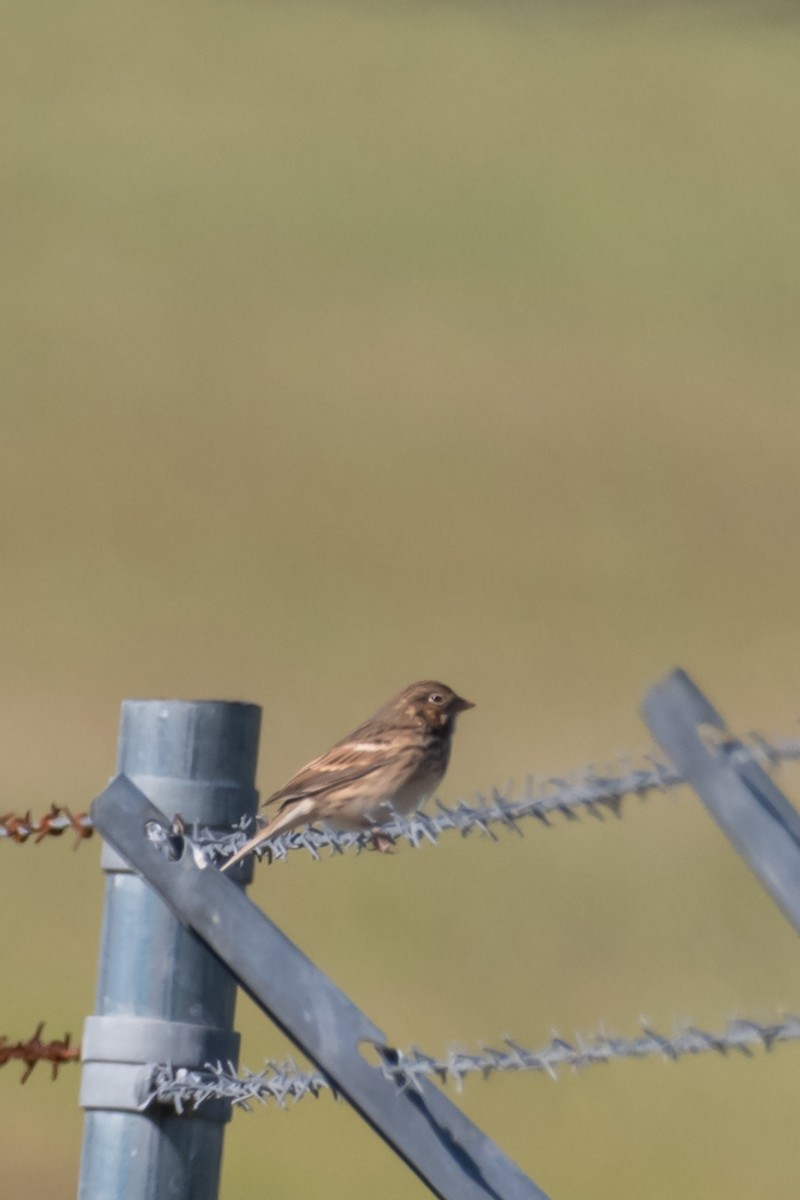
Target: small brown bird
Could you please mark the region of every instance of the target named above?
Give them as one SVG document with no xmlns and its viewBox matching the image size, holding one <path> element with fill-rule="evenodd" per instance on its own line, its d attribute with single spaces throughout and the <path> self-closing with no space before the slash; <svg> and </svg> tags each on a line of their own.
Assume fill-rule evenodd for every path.
<svg viewBox="0 0 800 1200">
<path fill-rule="evenodd" d="M 411 684 L 380 708 L 374 715 L 321 756 L 308 763 L 264 803 L 280 805 L 275 816 L 222 866 L 223 872 L 276 835 L 317 820 L 336 829 L 371 830 L 375 847 L 386 851 L 391 843 L 379 834 L 377 827 L 391 819 L 392 812 L 409 813 L 434 792 L 446 772 L 457 715 L 474 706 L 447 686 L 434 680 Z"/>
</svg>

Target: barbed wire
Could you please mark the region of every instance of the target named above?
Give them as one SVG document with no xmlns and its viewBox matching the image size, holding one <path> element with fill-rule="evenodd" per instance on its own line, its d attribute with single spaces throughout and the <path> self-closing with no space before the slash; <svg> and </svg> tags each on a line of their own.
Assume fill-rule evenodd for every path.
<svg viewBox="0 0 800 1200">
<path fill-rule="evenodd" d="M 684 784 L 680 773 L 646 753 L 638 767 L 626 759 L 619 759 L 616 769 L 601 770 L 592 764 L 568 776 L 528 777 L 521 789 L 509 783 L 505 789 L 493 788 L 489 796 L 477 792 L 472 803 L 461 801 L 451 807 L 437 800 L 431 813 L 419 811 L 407 817 L 394 813 L 381 830 L 388 837 L 418 849 L 424 843 L 435 844 L 442 833 L 457 830 L 463 837 L 475 831 L 496 841 L 499 826 L 522 835 L 519 822 L 532 818 L 549 827 L 556 815 L 570 821 L 587 815 L 602 820 L 607 813 L 620 818 L 624 799 L 646 799 L 654 793 L 666 793 Z M 94 833 L 90 816 L 84 812 L 73 815 L 67 807 L 53 804 L 43 817 L 8 813 L 0 817 L 0 840 L 6 838 L 21 844 L 32 838 L 35 844 L 72 829 L 76 836 L 76 846 Z M 269 842 L 270 859 L 286 860 L 290 851 L 304 850 L 317 860 L 325 849 L 333 854 L 369 849 L 372 845 L 371 833 L 309 827 L 283 834 Z M 768 739 L 754 732 L 740 740 L 731 739 L 733 761 L 775 767 L 800 760 L 800 738 Z M 253 831 L 252 818 L 246 817 L 227 830 L 187 824 L 185 832 L 214 859 L 223 859 L 234 853 Z"/>
<path fill-rule="evenodd" d="M 406 817 L 393 812 L 389 821 L 381 826 L 381 834 L 395 841 L 403 841 L 415 849 L 426 843 L 435 844 L 443 832 L 456 831 L 465 837 L 474 831 L 496 841 L 499 826 L 523 836 L 519 822 L 532 818 L 549 827 L 557 815 L 571 822 L 588 815 L 602 821 L 607 813 L 619 818 L 625 798 L 647 799 L 653 792 L 666 793 L 685 783 L 677 769 L 648 754 L 640 758 L 641 765 L 632 765 L 630 760 L 619 759 L 616 770 L 604 771 L 592 764 L 567 777 L 527 778 L 520 792 L 511 782 L 505 789 L 493 788 L 489 797 L 478 792 L 473 803 L 462 801 L 451 807 L 436 799 L 432 813 L 418 811 Z M 291 851 L 304 850 L 318 861 L 324 849 L 336 854 L 353 849 L 358 853 L 373 846 L 370 832 L 339 831 L 309 826 L 274 838 L 255 854 L 285 861 Z M 800 760 L 800 738 L 768 739 L 754 732 L 741 739 L 731 739 L 733 762 L 775 766 Z M 201 827 L 190 832 L 193 839 L 207 850 L 211 858 L 225 858 L 237 851 L 252 832 L 252 822 L 248 817 L 232 830 L 223 832 Z"/>
<path fill-rule="evenodd" d="M 754 1049 L 770 1050 L 779 1043 L 800 1040 L 800 1018 L 786 1014 L 778 1021 L 766 1023 L 745 1019 L 730 1020 L 720 1033 L 712 1033 L 688 1024 L 667 1037 L 644 1023 L 641 1035 L 631 1039 L 599 1033 L 570 1042 L 555 1035 L 543 1049 L 530 1050 L 505 1037 L 499 1049 L 486 1046 L 474 1054 L 452 1049 L 441 1057 L 431 1057 L 415 1047 L 406 1052 L 376 1046 L 384 1075 L 396 1082 L 401 1089 L 419 1089 L 422 1078 L 433 1078 L 442 1083 L 453 1083 L 460 1092 L 467 1077 L 475 1074 L 487 1079 L 496 1073 L 530 1071 L 545 1073 L 557 1080 L 559 1069 L 569 1068 L 575 1071 L 621 1059 L 640 1059 L 659 1056 L 671 1061 L 710 1052 L 725 1056 L 734 1051 L 750 1058 Z M 153 1067 L 149 1091 L 142 1108 L 156 1102 L 173 1106 L 177 1112 L 194 1109 L 209 1100 L 226 1100 L 249 1112 L 255 1102 L 265 1104 L 272 1101 L 280 1106 L 329 1090 L 338 1098 L 334 1085 L 319 1071 L 301 1071 L 291 1059 L 284 1061 L 268 1060 L 260 1073 L 244 1069 L 237 1074 L 230 1064 L 207 1064 L 203 1070 L 190 1070 L 163 1063 Z"/>
<path fill-rule="evenodd" d="M 712 1052 L 725 1056 L 732 1051 L 750 1057 L 754 1048 L 769 1051 L 777 1044 L 800 1040 L 800 1016 L 785 1014 L 770 1023 L 739 1017 L 728 1022 L 719 1034 L 686 1023 L 667 1037 L 643 1021 L 641 1034 L 631 1039 L 603 1032 L 577 1037 L 571 1042 L 555 1034 L 544 1048 L 531 1050 L 504 1036 L 498 1048 L 484 1046 L 474 1053 L 452 1048 L 440 1057 L 428 1055 L 415 1046 L 406 1051 L 376 1046 L 383 1074 L 403 1088 L 418 1088 L 423 1077 L 454 1084 L 460 1092 L 467 1077 L 478 1074 L 485 1079 L 502 1072 L 539 1072 L 557 1080 L 559 1069 L 568 1068 L 578 1073 L 587 1067 L 624 1059 L 641 1059 L 659 1056 L 671 1061 Z M 336 1089 L 322 1072 L 300 1070 L 291 1058 L 283 1062 L 269 1058 L 259 1073 L 243 1068 L 238 1074 L 230 1063 L 206 1064 L 202 1070 L 192 1070 L 167 1063 L 152 1066 L 148 1092 L 142 1108 L 154 1102 L 173 1105 L 177 1112 L 196 1108 L 207 1101 L 224 1099 L 249 1111 L 253 1102 L 266 1103 L 271 1100 L 281 1107 L 310 1095 L 316 1098 L 325 1090 L 337 1095 Z M 45 1042 L 40 1038 L 45 1025 L 42 1021 L 31 1038 L 14 1043 L 0 1035 L 0 1067 L 15 1059 L 27 1064 L 20 1082 L 26 1082 L 38 1061 L 50 1062 L 54 1080 L 61 1065 L 80 1061 L 80 1045 L 71 1045 L 71 1035 Z"/>
<path fill-rule="evenodd" d="M 56 1039 L 45 1042 L 40 1039 L 46 1023 L 40 1022 L 32 1036 L 25 1041 L 12 1042 L 4 1036 L 0 1036 L 0 1068 L 14 1059 L 23 1062 L 25 1066 L 20 1082 L 24 1084 L 30 1076 L 38 1062 L 47 1060 L 51 1065 L 51 1078 L 56 1079 L 59 1067 L 69 1062 L 77 1062 L 80 1057 L 80 1047 L 71 1045 L 71 1035 L 67 1032 L 63 1039 Z"/>
<path fill-rule="evenodd" d="M 76 834 L 75 847 L 83 840 L 90 838 L 94 832 L 91 819 L 86 811 L 74 815 L 66 806 L 51 804 L 49 812 L 41 817 L 32 817 L 29 809 L 23 816 L 10 812 L 0 816 L 0 839 L 6 838 L 21 845 L 32 838 L 37 845 L 47 837 L 58 837 L 70 829 Z"/>
</svg>

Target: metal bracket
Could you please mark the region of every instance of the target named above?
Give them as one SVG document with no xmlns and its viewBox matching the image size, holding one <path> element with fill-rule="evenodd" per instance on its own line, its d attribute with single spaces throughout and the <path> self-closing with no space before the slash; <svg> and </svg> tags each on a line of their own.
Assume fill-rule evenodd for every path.
<svg viewBox="0 0 800 1200">
<path fill-rule="evenodd" d="M 398 1081 L 365 1059 L 359 1049 L 364 1042 L 387 1050 L 386 1036 L 250 901 L 240 889 L 210 863 L 188 838 L 183 838 L 182 853 L 170 859 L 168 849 L 176 844 L 164 815 L 125 777 L 120 775 L 92 805 L 92 819 L 105 840 L 141 873 L 179 919 L 189 925 L 227 966 L 258 1005 L 328 1077 L 335 1088 L 441 1200 L 548 1200 L 543 1192 L 437 1088 L 423 1079 L 417 1087 L 398 1087 Z"/>
<path fill-rule="evenodd" d="M 762 768 L 744 754 L 742 743 L 729 733 L 724 720 L 684 671 L 676 670 L 652 688 L 642 703 L 642 715 L 653 736 L 695 792 L 794 927 L 800 933 L 800 814 Z"/>
<path fill-rule="evenodd" d="M 153 1065 L 169 1061 L 187 1070 L 203 1068 L 208 1063 L 238 1061 L 240 1038 L 238 1033 L 194 1024 L 140 1017 L 94 1015 L 86 1018 L 82 1042 L 82 1072 L 79 1104 L 86 1109 L 103 1109 L 119 1111 L 143 1111 L 147 1108 Z M 231 1113 L 230 1101 L 216 1100 L 195 1110 L 186 1110 L 186 1115 L 217 1121 L 229 1121 Z"/>
</svg>

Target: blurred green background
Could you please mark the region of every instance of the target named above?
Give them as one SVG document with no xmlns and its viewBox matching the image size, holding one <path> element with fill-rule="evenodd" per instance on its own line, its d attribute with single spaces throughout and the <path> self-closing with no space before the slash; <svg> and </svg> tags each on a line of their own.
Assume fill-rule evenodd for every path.
<svg viewBox="0 0 800 1200">
<path fill-rule="evenodd" d="M 265 706 L 260 783 L 267 792 L 414 677 L 440 676 L 479 705 L 461 721 L 444 799 L 648 748 L 636 707 L 646 686 L 678 662 L 692 672 L 737 728 L 788 734 L 798 710 L 800 564 L 790 557 L 800 497 L 800 223 L 796 117 L 800 100 L 800 39 L 795 5 L 229 4 L 27 0 L 6 5 L 2 46 L 2 560 L 2 810 L 42 812 L 52 800 L 83 809 L 113 771 L 119 702 L 126 696 L 247 698 Z M 600 1027 L 634 1035 L 642 1014 L 668 1031 L 676 1017 L 718 1028 L 736 1013 L 765 1018 L 800 1004 L 800 957 L 794 935 L 690 795 L 626 804 L 623 821 L 528 829 L 525 839 L 443 841 L 438 849 L 261 868 L 252 894 L 400 1046 L 471 1047 L 507 1033 L 528 1046 Z M 462 1104 L 554 1198 L 797 1196 L 797 1047 L 751 1058 L 619 1064 L 574 1078 L 507 1077 L 467 1083 Z M 95 842 L 73 854 L 67 842 L 2 847 L 5 949 L 0 1031 L 15 1040 L 44 1018 L 55 1037 L 92 1011 L 102 883 Z M 424 1189 L 344 1106 L 327 1099 L 235 1117 L 227 1142 L 223 1197 L 422 1197 Z M 30 1200 L 73 1194 L 81 1139 L 75 1068 L 52 1085 L 41 1066 L 21 1092 L 13 1065 L 0 1073 L 3 1174 Z M 280 1036 L 242 1004 L 245 1064 L 286 1051 Z"/>
</svg>

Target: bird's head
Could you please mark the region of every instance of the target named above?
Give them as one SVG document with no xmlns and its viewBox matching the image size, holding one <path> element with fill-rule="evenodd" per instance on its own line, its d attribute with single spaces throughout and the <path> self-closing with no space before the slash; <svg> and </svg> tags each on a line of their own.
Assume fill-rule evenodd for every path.
<svg viewBox="0 0 800 1200">
<path fill-rule="evenodd" d="M 474 707 L 473 703 L 461 697 L 445 684 L 435 681 L 422 681 L 411 685 L 400 694 L 398 700 L 408 716 L 417 721 L 421 719 L 432 729 L 443 729 L 452 728 L 459 713 Z"/>
</svg>

